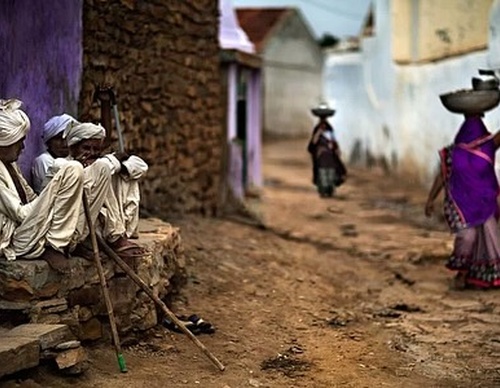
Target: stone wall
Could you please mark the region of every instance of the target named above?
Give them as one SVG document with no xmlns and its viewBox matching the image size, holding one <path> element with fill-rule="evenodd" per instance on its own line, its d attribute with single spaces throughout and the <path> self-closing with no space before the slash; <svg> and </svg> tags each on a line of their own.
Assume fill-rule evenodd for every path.
<svg viewBox="0 0 500 388">
<path fill-rule="evenodd" d="M 0 260 L 0 326 L 13 326 L 26 323 L 67 324 L 75 336 L 81 340 L 97 340 L 104 336 L 109 336 L 109 323 L 96 267 L 93 261 L 78 257 L 68 259 L 69 269 L 64 273 L 53 270 L 45 260 L 20 260 L 10 261 Z M 139 244 L 148 248 L 151 253 L 131 264 L 138 275 L 160 298 L 172 296 L 186 280 L 185 263 L 179 230 L 158 220 L 141 220 L 139 228 L 140 235 Z M 135 285 L 113 261 L 105 257 L 102 262 L 119 331 L 123 334 L 145 331 L 159 324 L 156 306 L 139 287 Z"/>
<path fill-rule="evenodd" d="M 216 212 L 222 148 L 222 110 L 218 37 L 218 8 L 216 0 L 154 0 L 146 1 L 124 0 L 83 0 L 83 74 L 79 108 L 80 116 L 99 117 L 99 107 L 91 102 L 95 84 L 109 83 L 114 87 L 117 97 L 126 146 L 131 152 L 140 154 L 151 167 L 143 184 L 143 207 L 150 215 L 165 216 L 172 213 L 195 212 L 211 215 Z"/>
</svg>

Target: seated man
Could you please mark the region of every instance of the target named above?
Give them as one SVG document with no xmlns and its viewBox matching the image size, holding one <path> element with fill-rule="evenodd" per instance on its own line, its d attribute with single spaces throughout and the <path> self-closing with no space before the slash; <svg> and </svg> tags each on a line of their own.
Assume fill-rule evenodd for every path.
<svg viewBox="0 0 500 388">
<path fill-rule="evenodd" d="M 124 223 L 126 232 L 125 233 L 127 238 L 132 238 L 137 237 L 137 231 L 139 219 L 139 205 L 140 199 L 139 180 L 148 169 L 147 164 L 139 157 L 133 155 L 129 156 L 122 153 L 117 155 L 123 162 L 121 167 L 119 173 L 112 172 L 112 185 L 120 210 L 121 217 Z M 45 125 L 43 137 L 46 143 L 47 151 L 38 156 L 35 160 L 32 169 L 33 185 L 41 191 L 50 179 L 49 168 L 53 165 L 55 158 L 65 158 L 69 153 L 67 139 L 63 137 L 65 129 L 80 124 L 77 120 L 67 114 L 51 118 Z M 109 160 L 115 159 L 112 153 Z M 102 145 L 102 138 L 98 143 Z"/>
<path fill-rule="evenodd" d="M 78 123 L 67 126 L 63 134 L 69 149 L 69 158 L 57 158 L 49 169 L 47 175 L 48 180 L 53 179 L 61 167 L 73 161 L 79 161 L 84 166 L 84 186 L 88 196 L 91 216 L 99 221 L 98 229 L 116 252 L 124 258 L 143 256 L 144 250 L 128 240 L 129 234 L 136 230 L 139 216 L 139 192 L 137 179 L 147 170 L 147 165 L 140 158 L 121 154 L 109 154 L 101 157 L 101 149 L 105 134 L 104 128 L 100 125 L 89 123 Z M 88 232 L 85 224 L 80 224 L 83 231 L 82 236 L 86 236 Z M 82 255 L 86 252 L 78 252 Z M 84 245 L 78 247 L 83 249 Z"/>
<path fill-rule="evenodd" d="M 37 196 L 22 176 L 16 162 L 24 147 L 23 143 L 30 128 L 29 118 L 20 108 L 21 102 L 17 100 L 0 100 L 0 255 L 11 261 L 21 257 L 28 259 L 43 258 L 56 267 L 66 258 L 65 254 L 75 246 L 81 235 L 77 225 L 83 223 L 84 219 L 81 214 L 84 174 L 82 165 L 75 161 L 68 163 L 60 169 L 43 191 Z"/>
<path fill-rule="evenodd" d="M 55 158 L 60 158 L 67 157 L 69 152 L 65 141 L 62 137 L 64 129 L 71 123 L 77 123 L 77 120 L 67 114 L 61 114 L 63 115 L 53 117 L 45 123 L 42 136 L 47 149 L 34 160 L 32 168 L 32 182 L 33 188 L 36 193 L 40 193 L 47 183 L 46 178 L 47 172 L 49 168 L 53 163 Z"/>
</svg>

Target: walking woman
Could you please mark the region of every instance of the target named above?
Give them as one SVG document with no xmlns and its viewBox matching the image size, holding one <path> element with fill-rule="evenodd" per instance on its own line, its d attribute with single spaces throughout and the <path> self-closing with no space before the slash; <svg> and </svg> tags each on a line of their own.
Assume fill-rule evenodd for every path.
<svg viewBox="0 0 500 388">
<path fill-rule="evenodd" d="M 429 193 L 424 213 L 429 217 L 434 212 L 434 202 L 440 192 L 444 187 L 444 214 L 449 227 L 455 238 L 453 251 L 446 265 L 450 269 L 456 271 L 455 284 L 456 288 L 488 288 L 500 286 L 500 240 L 497 227 L 499 212 L 497 200 L 499 188 L 494 168 L 495 152 L 500 147 L 500 133 L 493 135 L 489 133 L 482 120 L 480 115 L 466 116 L 452 145 L 440 150 L 441 171 L 436 177 Z"/>
<path fill-rule="evenodd" d="M 327 117 L 332 116 L 334 111 L 325 106 L 320 105 L 320 107 L 312 110 L 313 114 L 319 117 L 319 122 L 315 127 L 311 138 L 308 145 L 308 152 L 311 154 L 313 166 L 313 182 L 316 186 L 321 197 L 332 197 L 336 187 L 341 185 L 344 182 L 347 171 L 340 158 L 340 149 L 334 134 L 333 128 L 328 121 Z"/>
</svg>

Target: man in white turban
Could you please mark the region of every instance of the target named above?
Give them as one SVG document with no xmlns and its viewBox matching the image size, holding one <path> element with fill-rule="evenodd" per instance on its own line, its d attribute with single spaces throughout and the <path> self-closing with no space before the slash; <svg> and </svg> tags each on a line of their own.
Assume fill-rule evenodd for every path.
<svg viewBox="0 0 500 388">
<path fill-rule="evenodd" d="M 84 173 L 82 165 L 75 161 L 68 163 L 60 169 L 43 191 L 37 196 L 22 176 L 16 162 L 24 146 L 24 140 L 30 128 L 29 118 L 20 108 L 21 102 L 17 100 L 0 100 L 0 255 L 11 261 L 21 257 L 28 259 L 43 258 L 56 268 L 66 261 L 65 253 L 71 250 L 81 238 L 82 230 L 78 225 L 82 220 L 80 215 L 84 178 Z"/>
<path fill-rule="evenodd" d="M 60 158 L 67 157 L 69 152 L 66 142 L 63 138 L 63 133 L 67 126 L 78 123 L 76 119 L 66 113 L 58 116 L 54 116 L 45 123 L 42 137 L 47 149 L 34 160 L 32 168 L 32 185 L 35 192 L 40 193 L 48 182 L 47 179 L 47 173 L 49 168 L 54 162 L 55 158 Z"/>
<path fill-rule="evenodd" d="M 68 146 L 70 155 L 67 159 L 56 159 L 47 174 L 49 179 L 69 160 L 77 160 L 84 166 L 85 187 L 89 197 L 91 217 L 99 220 L 99 229 L 112 248 L 123 257 L 134 257 L 143 255 L 144 250 L 128 240 L 136 233 L 139 219 L 139 206 L 140 196 L 138 179 L 147 171 L 148 166 L 141 158 L 120 153 L 109 154 L 101 156 L 102 145 L 106 135 L 104 127 L 91 123 L 80 123 L 67 126 L 63 134 Z"/>
</svg>

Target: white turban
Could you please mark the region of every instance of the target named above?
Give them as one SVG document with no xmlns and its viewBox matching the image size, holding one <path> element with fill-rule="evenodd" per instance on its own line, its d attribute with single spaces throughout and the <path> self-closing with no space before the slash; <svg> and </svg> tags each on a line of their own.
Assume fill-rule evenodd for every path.
<svg viewBox="0 0 500 388">
<path fill-rule="evenodd" d="M 71 123 L 78 124 L 77 120 L 71 116 L 67 114 L 63 114 L 58 116 L 55 116 L 50 119 L 44 124 L 44 128 L 42 137 L 45 143 L 65 130 L 67 126 Z"/>
<path fill-rule="evenodd" d="M 78 143 L 83 140 L 92 139 L 103 139 L 106 134 L 104 127 L 99 124 L 95 124 L 86 122 L 88 123 L 78 123 L 75 125 L 71 124 L 66 127 L 63 134 L 63 138 L 66 139 L 68 146 L 71 146 Z"/>
<path fill-rule="evenodd" d="M 30 121 L 26 113 L 20 109 L 22 102 L 15 99 L 11 99 L 7 100 L 0 100 L 0 146 L 8 146 L 12 145 L 25 137 L 30 128 Z"/>
</svg>

